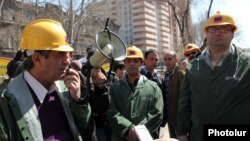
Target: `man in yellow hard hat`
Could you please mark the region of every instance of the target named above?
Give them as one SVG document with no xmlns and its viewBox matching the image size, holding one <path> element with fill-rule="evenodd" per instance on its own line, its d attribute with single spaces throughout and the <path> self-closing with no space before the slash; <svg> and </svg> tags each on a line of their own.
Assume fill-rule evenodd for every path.
<svg viewBox="0 0 250 141">
<path fill-rule="evenodd" d="M 191 61 L 199 55 L 201 51 L 199 47 L 195 44 L 192 44 L 191 43 L 187 44 L 184 48 L 184 56 L 188 59 L 189 63 Z"/>
<path fill-rule="evenodd" d="M 67 43 L 67 36 L 61 24 L 56 21 L 48 19 L 39 19 L 31 22 L 27 24 L 23 31 L 21 41 L 21 50 L 27 50 L 29 57 L 24 63 L 25 71 L 11 80 L 6 89 L 1 93 L 0 106 L 0 141 L 22 141 L 26 140 L 35 141 L 83 141 L 83 132 L 88 123 L 90 115 L 90 107 L 86 100 L 81 97 L 79 73 L 69 67 L 72 57 L 73 48 Z"/>
<path fill-rule="evenodd" d="M 250 55 L 231 42 L 237 29 L 234 19 L 229 15 L 218 12 L 208 19 L 204 28 L 205 33 L 207 37 L 207 47 L 198 57 L 191 62 L 186 71 L 186 75 L 180 91 L 177 126 L 177 133 L 179 141 L 193 141 L 216 140 L 226 140 L 228 136 L 234 136 L 234 140 L 245 140 L 245 138 L 237 137 L 237 135 L 225 135 L 227 134 L 217 136 L 209 133 L 224 129 L 230 132 L 231 131 L 240 130 L 238 125 L 250 125 L 250 92 L 250 80 L 249 82 L 250 74 Z M 213 129 L 212 131 L 208 132 L 209 129 Z"/>
<path fill-rule="evenodd" d="M 161 90 L 156 83 L 148 79 L 143 75 L 140 74 L 140 69 L 143 62 L 143 53 L 138 47 L 134 46 L 127 47 L 127 56 L 124 62 L 124 67 L 126 71 L 125 75 L 120 79 L 116 82 L 112 84 L 110 88 L 111 104 L 108 113 L 112 128 L 112 141 L 137 141 L 142 136 L 138 137 L 134 129 L 134 126 L 141 125 L 145 125 L 151 135 L 154 139 L 159 137 L 159 129 L 162 122 L 163 114 L 163 101 L 162 94 Z"/>
</svg>

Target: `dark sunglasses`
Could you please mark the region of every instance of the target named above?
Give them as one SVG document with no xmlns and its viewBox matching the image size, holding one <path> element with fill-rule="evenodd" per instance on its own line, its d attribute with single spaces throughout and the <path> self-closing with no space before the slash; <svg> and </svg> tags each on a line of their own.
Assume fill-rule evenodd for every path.
<svg viewBox="0 0 250 141">
<path fill-rule="evenodd" d="M 193 52 L 187 53 L 186 52 L 185 56 L 188 57 L 192 55 L 196 55 L 198 53 L 195 51 L 191 51 Z"/>
</svg>

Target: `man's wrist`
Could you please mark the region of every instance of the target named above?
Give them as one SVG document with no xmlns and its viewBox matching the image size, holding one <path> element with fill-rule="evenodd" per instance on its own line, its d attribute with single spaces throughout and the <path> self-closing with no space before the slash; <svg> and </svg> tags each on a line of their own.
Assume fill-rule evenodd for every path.
<svg viewBox="0 0 250 141">
<path fill-rule="evenodd" d="M 72 100 L 73 102 L 79 105 L 82 105 L 86 103 L 87 102 L 85 98 L 83 97 L 81 97 L 77 100 Z"/>
<path fill-rule="evenodd" d="M 132 126 L 129 126 L 124 135 L 126 137 L 127 137 L 131 129 L 132 131 L 134 127 L 134 125 L 130 125 Z"/>
<path fill-rule="evenodd" d="M 103 93 L 108 91 L 107 87 L 106 86 L 102 87 L 101 87 L 94 85 L 94 91 L 97 93 Z"/>
</svg>

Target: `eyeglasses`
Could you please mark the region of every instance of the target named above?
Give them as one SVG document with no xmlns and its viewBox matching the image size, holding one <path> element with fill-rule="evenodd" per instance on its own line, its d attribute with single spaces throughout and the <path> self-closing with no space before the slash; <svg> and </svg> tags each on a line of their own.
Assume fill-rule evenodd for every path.
<svg viewBox="0 0 250 141">
<path fill-rule="evenodd" d="M 208 27 L 207 30 L 208 33 L 214 33 L 218 31 L 220 33 L 226 33 L 233 30 L 231 29 L 233 28 L 226 26 L 224 27 Z"/>
<path fill-rule="evenodd" d="M 197 54 L 197 52 L 196 51 L 192 51 L 192 52 L 184 54 L 187 58 L 188 57 L 192 55 L 193 56 Z"/>
</svg>

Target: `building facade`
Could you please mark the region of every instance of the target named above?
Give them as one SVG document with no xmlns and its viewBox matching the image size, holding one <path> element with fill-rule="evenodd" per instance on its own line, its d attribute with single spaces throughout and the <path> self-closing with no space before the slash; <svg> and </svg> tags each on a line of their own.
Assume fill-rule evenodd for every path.
<svg viewBox="0 0 250 141">
<path fill-rule="evenodd" d="M 150 48 L 154 48 L 161 51 L 169 49 L 172 49 L 173 40 L 172 37 L 173 32 L 171 28 L 171 13 L 170 8 L 166 2 L 159 1 L 137 0 L 108 0 L 110 5 L 111 11 L 109 16 L 114 20 L 114 22 L 120 26 L 119 32 L 118 33 L 126 43 L 128 45 L 135 45 L 139 47 L 144 51 Z"/>
<path fill-rule="evenodd" d="M 0 55 L 2 56 L 13 57 L 14 53 L 19 49 L 19 45 L 22 31 L 23 31 L 25 25 L 30 21 L 35 19 L 46 18 L 54 19 L 55 20 L 60 21 L 59 16 L 60 15 L 62 11 L 60 6 L 48 3 L 46 3 L 43 7 L 39 6 L 35 6 L 34 4 L 30 3 L 23 3 L 19 1 L 13 0 L 5 0 L 3 3 L 1 10 L 0 21 Z"/>
<path fill-rule="evenodd" d="M 134 45 L 138 46 L 144 51 L 151 48 L 154 48 L 161 52 L 168 49 L 173 50 L 177 46 L 179 34 L 177 25 L 172 15 L 170 6 L 165 1 L 149 0 L 95 0 L 86 7 L 84 14 L 80 16 L 76 15 L 74 21 L 76 26 L 75 26 L 72 37 L 72 44 L 76 50 L 76 54 L 84 54 L 84 52 L 88 46 L 95 46 L 95 37 L 98 32 L 104 29 L 107 18 L 110 18 L 109 29 L 120 36 L 121 38 L 127 46 Z M 14 52 L 19 48 L 20 36 L 25 24 L 32 20 L 40 18 L 50 18 L 61 22 L 68 33 L 68 25 L 67 20 L 69 20 L 65 11 L 58 5 L 47 3 L 43 6 L 39 6 L 29 3 L 24 4 L 18 1 L 12 0 L 5 0 L 1 10 L 0 21 L 0 26 L 1 30 L 0 35 L 0 52 Z M 78 24 L 83 24 L 78 28 L 77 29 Z M 73 43 L 77 42 L 77 44 Z"/>
<path fill-rule="evenodd" d="M 95 40 L 96 34 L 104 29 L 106 20 L 105 11 L 105 1 L 94 1 L 88 4 L 85 10 L 83 7 L 84 14 L 81 14 L 74 11 L 74 17 L 70 17 L 69 12 L 62 9 L 62 6 L 56 4 L 48 3 L 38 5 L 34 3 L 24 3 L 20 1 L 12 0 L 5 0 L 1 9 L 0 18 L 0 55 L 2 56 L 13 57 L 14 53 L 19 49 L 20 38 L 25 25 L 32 20 L 44 18 L 51 19 L 61 22 L 64 28 L 68 35 L 71 39 L 70 43 L 75 49 L 75 54 L 80 56 L 84 56 L 87 46 L 96 46 Z M 109 28 L 116 33 L 118 32 L 119 25 L 117 25 L 111 20 L 109 23 Z M 70 23 L 73 26 L 71 31 Z"/>
</svg>

